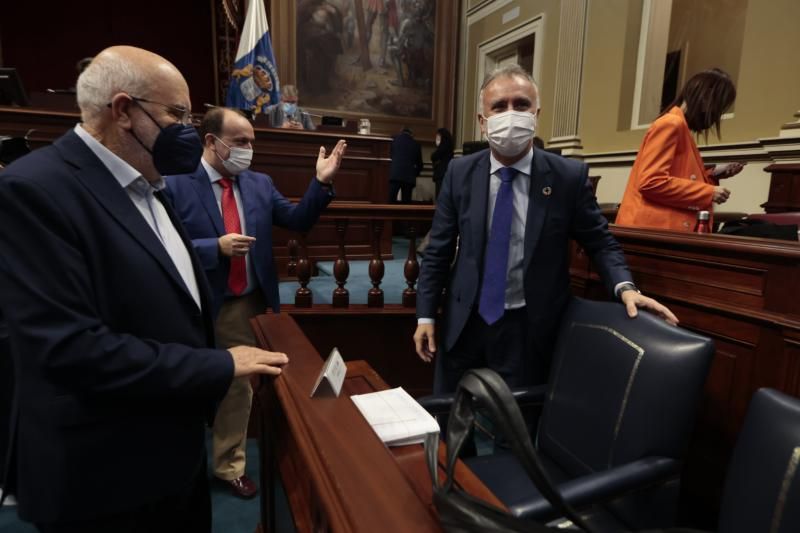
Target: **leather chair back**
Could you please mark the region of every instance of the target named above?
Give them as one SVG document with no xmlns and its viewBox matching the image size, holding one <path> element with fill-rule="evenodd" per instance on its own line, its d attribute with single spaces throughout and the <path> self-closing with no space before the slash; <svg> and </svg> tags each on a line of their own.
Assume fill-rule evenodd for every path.
<svg viewBox="0 0 800 533">
<path fill-rule="evenodd" d="M 574 298 L 564 316 L 554 355 L 548 391 L 537 436 L 538 448 L 570 477 L 577 477 L 649 456 L 680 458 L 685 453 L 697 408 L 714 350 L 711 339 L 668 324 L 654 315 L 641 311 L 636 319 L 628 318 L 623 304 L 591 301 Z"/>
<path fill-rule="evenodd" d="M 737 440 L 726 481 L 721 510 L 719 533 L 751 533 L 755 532 L 788 533 L 800 533 L 800 400 L 771 389 L 761 389 L 756 392 L 751 401 L 743 428 Z"/>
</svg>

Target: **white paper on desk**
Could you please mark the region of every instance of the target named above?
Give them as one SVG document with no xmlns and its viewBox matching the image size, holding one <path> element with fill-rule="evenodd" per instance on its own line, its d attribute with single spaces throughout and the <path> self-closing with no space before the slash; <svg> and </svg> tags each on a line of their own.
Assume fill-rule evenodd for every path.
<svg viewBox="0 0 800 533">
<path fill-rule="evenodd" d="M 439 433 L 439 426 L 436 420 L 402 388 L 398 388 L 359 395 L 352 395 L 351 399 L 382 441 L 390 446 L 396 446 L 419 443 L 423 443 L 426 433 Z"/>
</svg>

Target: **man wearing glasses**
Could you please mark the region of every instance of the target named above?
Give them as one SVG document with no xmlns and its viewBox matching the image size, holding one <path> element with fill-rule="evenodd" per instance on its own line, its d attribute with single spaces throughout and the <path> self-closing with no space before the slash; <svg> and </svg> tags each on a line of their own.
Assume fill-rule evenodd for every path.
<svg viewBox="0 0 800 533">
<path fill-rule="evenodd" d="M 253 155 L 254 131 L 250 122 L 237 110 L 216 107 L 207 112 L 200 126 L 204 147 L 201 163 L 191 174 L 170 176 L 166 179 L 169 196 L 191 239 L 211 286 L 217 343 L 222 348 L 239 345 L 255 345 L 255 339 L 249 323 L 250 318 L 271 308 L 278 313 L 280 308 L 277 276 L 272 255 L 272 224 L 296 231 L 308 231 L 333 197 L 332 183 L 346 146 L 341 139 L 327 158 L 325 148 L 320 148 L 315 177 L 311 177 L 307 192 L 298 204 L 291 203 L 275 188 L 270 176 L 249 170 Z M 235 496 L 251 499 L 257 492 L 255 484 L 245 473 L 245 452 L 247 428 L 253 392 L 247 376 L 235 379 L 218 409 L 213 426 L 212 466 L 215 477 L 228 485 Z"/>
<path fill-rule="evenodd" d="M 180 222 L 163 197 L 163 175 L 193 171 L 202 155 L 202 144 L 191 123 L 189 89 L 180 72 L 164 58 L 139 48 L 116 46 L 99 53 L 78 79 L 77 94 L 83 122 L 53 143 L 15 161 L 0 174 L 0 310 L 6 318 L 17 380 L 5 490 L 17 496 L 19 516 L 46 532 L 210 532 L 211 522 L 203 428 L 235 378 L 256 373 L 279 374 L 288 356 L 247 346 L 215 348 L 211 298 L 202 267 Z"/>
</svg>

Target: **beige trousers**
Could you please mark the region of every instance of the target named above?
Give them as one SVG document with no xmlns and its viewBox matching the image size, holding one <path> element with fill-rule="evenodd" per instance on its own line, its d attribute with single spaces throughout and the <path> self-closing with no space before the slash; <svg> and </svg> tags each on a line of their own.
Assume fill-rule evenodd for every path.
<svg viewBox="0 0 800 533">
<path fill-rule="evenodd" d="M 249 376 L 234 377 L 229 389 L 218 408 L 212 430 L 212 448 L 213 472 L 216 477 L 225 480 L 235 479 L 243 475 L 245 471 L 246 457 L 245 453 L 247 430 L 253 394 Z M 265 311 L 266 305 L 263 295 L 259 289 L 252 293 L 239 297 L 226 300 L 221 309 L 215 325 L 217 343 L 220 348 L 227 348 L 240 345 L 256 345 L 255 338 L 249 323 L 250 318 Z"/>
</svg>

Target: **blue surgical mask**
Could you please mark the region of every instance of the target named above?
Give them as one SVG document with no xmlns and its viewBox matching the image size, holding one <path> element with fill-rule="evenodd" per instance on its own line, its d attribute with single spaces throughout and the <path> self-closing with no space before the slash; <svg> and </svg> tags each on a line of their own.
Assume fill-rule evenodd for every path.
<svg viewBox="0 0 800 533">
<path fill-rule="evenodd" d="M 284 112 L 288 115 L 292 116 L 296 114 L 297 109 L 297 105 L 296 103 L 284 102 L 283 105 Z"/>
<path fill-rule="evenodd" d="M 158 123 L 144 108 L 139 106 L 156 125 L 160 131 L 151 149 L 145 146 L 131 129 L 130 131 L 139 144 L 152 155 L 154 167 L 162 175 L 184 174 L 193 172 L 199 164 L 203 151 L 203 144 L 195 128 L 191 124 L 185 125 L 178 122 L 162 128 Z"/>
</svg>

